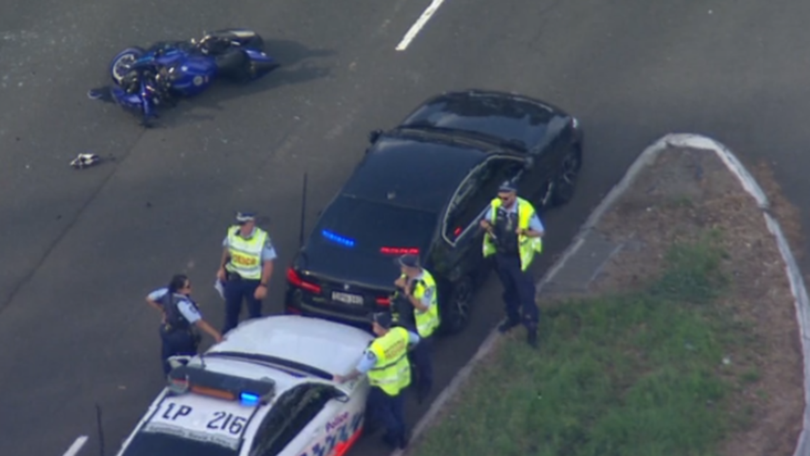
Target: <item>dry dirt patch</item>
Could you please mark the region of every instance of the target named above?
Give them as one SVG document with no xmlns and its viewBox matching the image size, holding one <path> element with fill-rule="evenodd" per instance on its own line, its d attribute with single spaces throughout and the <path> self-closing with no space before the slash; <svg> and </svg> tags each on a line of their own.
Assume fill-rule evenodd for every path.
<svg viewBox="0 0 810 456">
<path fill-rule="evenodd" d="M 718 302 L 737 323 L 746 325 L 754 340 L 727 354 L 724 373 L 742 380 L 735 391 L 734 412 L 742 418 L 738 429 L 727 438 L 722 454 L 730 456 L 792 455 L 800 431 L 804 404 L 801 349 L 794 305 L 784 265 L 773 237 L 768 231 L 760 210 L 751 196 L 742 191 L 740 184 L 713 153 L 690 150 L 680 150 L 661 153 L 655 164 L 644 170 L 632 187 L 600 222 L 599 230 L 618 242 L 627 242 L 636 248 L 624 249 L 610 260 L 592 288 L 594 292 L 611 292 L 640 286 L 660 271 L 665 251 L 676 242 L 696 242 L 708 232 L 717 233 L 716 241 L 725 253 L 721 267 L 730 281 L 729 291 L 720 297 Z M 771 200 L 772 210 L 794 246 L 800 242 L 797 210 L 783 198 L 767 167 L 759 164 L 753 172 Z"/>
</svg>

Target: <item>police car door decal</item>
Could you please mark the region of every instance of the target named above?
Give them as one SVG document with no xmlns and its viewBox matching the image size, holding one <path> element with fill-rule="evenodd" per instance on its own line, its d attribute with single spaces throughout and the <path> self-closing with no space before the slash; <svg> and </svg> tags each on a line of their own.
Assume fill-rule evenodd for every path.
<svg viewBox="0 0 810 456">
<path fill-rule="evenodd" d="M 209 442 L 235 450 L 239 448 L 243 434 L 253 414 L 254 408 L 230 402 L 205 400 L 201 401 L 186 401 L 171 399 L 166 399 L 160 405 L 158 410 L 144 427 L 143 431 L 170 434 L 184 438 Z"/>
<path fill-rule="evenodd" d="M 357 413 L 351 414 L 347 411 L 339 414 L 328 422 L 325 427 L 325 437 L 313 445 L 299 456 L 330 456 L 334 454 L 343 454 L 345 450 L 341 451 L 343 444 L 349 443 L 350 445 L 354 442 L 355 436 L 359 433 L 363 420 L 363 413 Z"/>
</svg>

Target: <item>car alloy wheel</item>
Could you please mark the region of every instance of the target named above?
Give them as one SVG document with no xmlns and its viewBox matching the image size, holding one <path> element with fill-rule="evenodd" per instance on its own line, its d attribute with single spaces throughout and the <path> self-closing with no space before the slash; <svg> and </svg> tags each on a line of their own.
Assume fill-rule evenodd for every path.
<svg viewBox="0 0 810 456">
<path fill-rule="evenodd" d="M 576 186 L 577 179 L 581 166 L 581 154 L 578 144 L 575 150 L 569 153 L 563 158 L 563 162 L 560 168 L 560 172 L 557 178 L 552 191 L 552 201 L 555 206 L 564 204 L 569 202 L 573 197 Z"/>
<path fill-rule="evenodd" d="M 471 301 L 473 294 L 473 288 L 472 281 L 466 276 L 451 285 L 451 291 L 441 325 L 443 332 L 450 334 L 457 333 L 464 329 L 469 321 Z"/>
</svg>

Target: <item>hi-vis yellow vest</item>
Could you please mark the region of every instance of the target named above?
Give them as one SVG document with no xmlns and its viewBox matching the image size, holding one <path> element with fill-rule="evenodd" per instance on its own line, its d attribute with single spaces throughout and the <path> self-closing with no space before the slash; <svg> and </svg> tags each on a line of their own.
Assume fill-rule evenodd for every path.
<svg viewBox="0 0 810 456">
<path fill-rule="evenodd" d="M 414 314 L 415 322 L 419 336 L 425 338 L 430 337 L 440 324 L 440 318 L 438 306 L 438 292 L 435 281 L 430 273 L 427 270 L 423 269 L 421 281 L 417 281 L 412 295 L 417 299 L 421 301 L 427 288 L 433 288 L 433 293 L 430 306 L 427 311 L 422 311 L 414 307 Z M 405 274 L 401 278 L 406 279 Z"/>
<path fill-rule="evenodd" d="M 519 254 L 521 262 L 521 270 L 525 271 L 530 266 L 535 254 L 542 252 L 542 239 L 539 237 L 532 238 L 521 234 L 518 236 Z M 531 217 L 535 214 L 535 210 L 529 202 L 521 198 L 517 198 L 518 227 L 522 229 L 529 229 Z M 483 243 L 483 256 L 488 257 L 496 252 L 496 247 L 491 238 L 490 234 L 485 232 Z M 490 222 L 494 225 L 496 221 L 498 208 L 502 205 L 502 201 L 498 197 L 491 201 L 492 215 Z"/>
<path fill-rule="evenodd" d="M 368 373 L 370 385 L 380 387 L 387 395 L 396 396 L 404 389 L 409 386 L 411 379 L 411 370 L 409 361 L 407 357 L 407 350 L 409 339 L 408 331 L 400 327 L 394 327 L 385 335 L 374 340 L 369 348 L 375 355 L 377 359 L 377 363 Z"/>
<path fill-rule="evenodd" d="M 261 259 L 261 254 L 269 234 L 257 227 L 251 237 L 246 239 L 239 235 L 239 226 L 232 226 L 228 232 L 228 241 L 230 260 L 226 266 L 227 270 L 238 274 L 243 278 L 249 280 L 257 280 L 261 279 L 262 268 Z"/>
</svg>

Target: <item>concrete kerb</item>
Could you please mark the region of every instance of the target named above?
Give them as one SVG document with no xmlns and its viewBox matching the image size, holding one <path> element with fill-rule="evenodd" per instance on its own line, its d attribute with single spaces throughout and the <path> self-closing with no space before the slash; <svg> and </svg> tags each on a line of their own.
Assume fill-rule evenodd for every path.
<svg viewBox="0 0 810 456">
<path fill-rule="evenodd" d="M 803 418 L 803 427 L 793 456 L 802 456 L 810 454 L 810 440 L 807 435 L 810 428 L 810 332 L 810 303 L 802 276 L 779 223 L 769 214 L 769 202 L 764 192 L 737 158 L 727 147 L 708 137 L 692 134 L 669 134 L 659 139 L 643 151 L 630 167 L 620 182 L 614 186 L 587 219 L 568 248 L 563 253 L 560 258 L 547 272 L 536 285 L 538 294 L 558 273 L 562 268 L 580 249 L 586 236 L 598 222 L 604 214 L 631 185 L 641 170 L 654 161 L 658 154 L 671 146 L 703 150 L 715 153 L 738 179 L 742 187 L 754 198 L 761 209 L 768 229 L 774 235 L 784 262 L 793 295 L 800 332 L 802 345 L 804 372 L 805 410 Z M 469 377 L 476 365 L 491 351 L 500 335 L 495 328 L 481 345 L 475 355 L 455 376 L 434 401 L 412 431 L 412 441 L 416 441 L 436 418 L 443 406 L 450 400 Z M 401 456 L 408 450 L 395 450 L 390 456 Z"/>
</svg>

